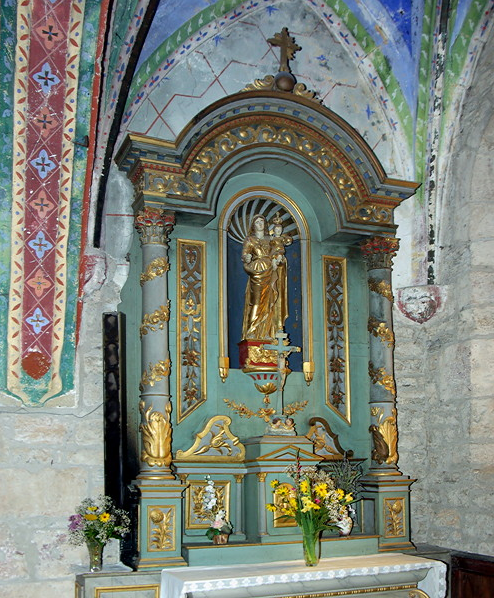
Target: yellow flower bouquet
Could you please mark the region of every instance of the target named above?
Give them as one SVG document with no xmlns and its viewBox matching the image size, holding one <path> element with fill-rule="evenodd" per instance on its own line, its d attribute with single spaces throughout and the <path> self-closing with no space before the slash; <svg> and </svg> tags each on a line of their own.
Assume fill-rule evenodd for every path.
<svg viewBox="0 0 494 598">
<path fill-rule="evenodd" d="M 305 561 L 308 566 L 316 565 L 319 560 L 319 540 L 322 530 L 338 530 L 341 522 L 349 517 L 348 506 L 354 499 L 352 494 L 344 492 L 341 488 L 337 488 L 334 479 L 327 473 L 313 466 L 302 468 L 297 459 L 297 464 L 289 466 L 285 471 L 293 480 L 293 484 L 282 484 L 277 480 L 271 481 L 271 486 L 274 490 L 275 502 L 266 504 L 268 510 L 281 513 L 278 519 L 294 518 L 302 532 Z"/>
</svg>

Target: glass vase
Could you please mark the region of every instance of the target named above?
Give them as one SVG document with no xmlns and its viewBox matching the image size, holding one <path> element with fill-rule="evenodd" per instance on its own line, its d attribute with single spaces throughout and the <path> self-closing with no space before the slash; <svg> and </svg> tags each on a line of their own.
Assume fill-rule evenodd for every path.
<svg viewBox="0 0 494 598">
<path fill-rule="evenodd" d="M 304 557 L 306 566 L 315 566 L 319 563 L 320 555 L 320 532 L 308 531 L 303 531 L 302 535 L 303 541 L 303 545 Z"/>
<path fill-rule="evenodd" d="M 104 544 L 96 540 L 86 540 L 86 544 L 88 549 L 89 557 L 89 566 L 90 572 L 98 572 L 102 570 L 103 552 Z"/>
</svg>

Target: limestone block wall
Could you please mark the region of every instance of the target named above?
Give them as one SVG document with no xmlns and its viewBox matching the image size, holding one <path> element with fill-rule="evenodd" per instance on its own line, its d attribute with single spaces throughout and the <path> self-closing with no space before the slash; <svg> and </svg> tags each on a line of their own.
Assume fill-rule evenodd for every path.
<svg viewBox="0 0 494 598">
<path fill-rule="evenodd" d="M 116 310 L 120 288 L 114 282 L 118 269 L 115 261 L 108 257 L 98 269 L 99 282 L 92 282 L 86 295 L 76 373 L 76 392 L 60 401 L 57 407 L 25 408 L 3 407 L 0 418 L 0 586 L 1 598 L 33 598 L 41 596 L 70 597 L 74 595 L 74 573 L 87 570 L 87 551 L 85 547 L 74 547 L 67 543 L 67 520 L 81 500 L 88 496 L 95 496 L 104 491 L 103 400 L 101 313 Z M 118 545 L 112 544 L 105 549 L 105 562 L 115 562 L 118 553 Z"/>
<path fill-rule="evenodd" d="M 494 474 L 494 310 L 492 300 L 494 285 L 494 220 L 492 215 L 494 136 L 494 103 L 492 99 L 492 70 L 494 66 L 494 52 L 487 48 L 478 67 L 455 138 L 441 211 L 437 282 L 447 293 L 444 309 L 424 324 L 413 323 L 395 309 L 396 369 L 398 396 L 400 469 L 419 480 L 412 488 L 412 539 L 417 542 L 428 542 L 449 548 L 494 555 L 494 537 L 492 525 Z"/>
</svg>

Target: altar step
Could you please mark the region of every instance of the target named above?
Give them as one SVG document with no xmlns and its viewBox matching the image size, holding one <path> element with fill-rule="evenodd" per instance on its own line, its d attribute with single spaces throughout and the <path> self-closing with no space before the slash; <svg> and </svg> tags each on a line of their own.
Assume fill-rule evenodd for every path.
<svg viewBox="0 0 494 598">
<path fill-rule="evenodd" d="M 189 566 L 206 566 L 212 564 L 212 550 L 216 551 L 217 561 L 223 565 L 251 564 L 274 561 L 299 560 L 303 552 L 301 541 L 278 542 L 248 543 L 244 542 L 238 543 L 232 542 L 226 545 L 200 544 L 184 544 L 182 553 Z M 354 536 L 321 538 L 321 558 L 328 558 L 338 556 L 359 556 L 378 553 L 378 535 L 356 535 Z"/>
</svg>

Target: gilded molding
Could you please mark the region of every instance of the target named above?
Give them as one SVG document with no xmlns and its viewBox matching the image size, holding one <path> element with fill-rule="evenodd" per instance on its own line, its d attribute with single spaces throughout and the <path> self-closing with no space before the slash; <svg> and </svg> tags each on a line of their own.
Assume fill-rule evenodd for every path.
<svg viewBox="0 0 494 598">
<path fill-rule="evenodd" d="M 405 529 L 406 531 L 405 522 L 405 501 L 403 497 L 396 498 L 384 498 L 384 537 L 387 538 L 406 537 Z"/>
<path fill-rule="evenodd" d="M 243 480 L 245 476 L 245 474 L 234 474 L 235 479 L 238 484 L 242 483 Z"/>
<path fill-rule="evenodd" d="M 385 322 L 379 322 L 375 317 L 370 317 L 368 321 L 368 331 L 374 336 L 379 339 L 384 343 L 388 343 L 388 347 L 394 347 L 395 339 L 393 331 L 387 327 Z"/>
<path fill-rule="evenodd" d="M 267 472 L 257 472 L 256 474 L 259 482 L 262 483 L 264 483 L 266 479 L 267 475 Z"/>
<path fill-rule="evenodd" d="M 399 248 L 399 240 L 393 237 L 385 237 L 377 236 L 365 240 L 360 243 L 360 248 L 367 265 L 368 270 L 375 269 L 390 269 L 392 266 L 392 262 Z"/>
<path fill-rule="evenodd" d="M 153 386 L 164 378 L 170 375 L 171 362 L 168 358 L 160 361 L 153 365 L 149 363 L 149 373 L 146 369 L 142 374 L 139 388 L 142 390 L 145 385 Z"/>
<path fill-rule="evenodd" d="M 325 362 L 326 404 L 350 425 L 350 404 L 348 321 L 346 258 L 331 256 L 323 256 L 323 271 L 325 339 Z"/>
<path fill-rule="evenodd" d="M 191 480 L 189 485 L 186 490 L 185 511 L 185 525 L 186 529 L 207 529 L 211 524 L 209 511 L 206 511 L 204 507 L 204 496 L 206 485 L 205 480 Z M 218 509 L 224 509 L 226 513 L 226 519 L 229 519 L 230 503 L 230 481 L 220 480 L 214 479 L 214 491 L 216 499 L 216 505 Z"/>
<path fill-rule="evenodd" d="M 245 448 L 237 436 L 234 436 L 230 430 L 231 418 L 228 416 L 219 415 L 211 418 L 207 423 L 203 430 L 197 434 L 193 445 L 186 451 L 178 450 L 175 456 L 177 461 L 206 461 L 213 462 L 218 461 L 239 462 L 243 461 L 245 454 Z"/>
<path fill-rule="evenodd" d="M 169 551 L 175 549 L 174 534 L 174 507 L 172 506 L 164 509 L 160 507 L 155 506 L 148 507 L 149 519 L 148 552 L 159 551 Z"/>
<path fill-rule="evenodd" d="M 368 285 L 370 290 L 382 296 L 392 303 L 394 299 L 390 283 L 389 283 L 384 280 L 378 280 L 371 277 L 368 280 Z"/>
<path fill-rule="evenodd" d="M 178 315 L 179 325 L 177 329 L 177 349 L 179 365 L 177 369 L 177 422 L 179 423 L 187 417 L 206 400 L 206 366 L 205 362 L 206 346 L 205 318 L 206 314 L 205 295 L 206 273 L 206 246 L 204 242 L 179 239 L 177 245 L 177 273 L 180 283 L 177 287 L 177 303 L 181 307 Z"/>
<path fill-rule="evenodd" d="M 169 401 L 165 407 L 165 414 L 157 411 L 153 411 L 153 406 L 145 407 L 145 403 L 142 399 L 139 404 L 139 409 L 142 419 L 139 429 L 142 435 L 143 447 L 141 454 L 141 461 L 145 462 L 150 466 L 169 467 L 172 461 L 171 446 L 171 425 L 170 421 L 171 405 Z"/>
<path fill-rule="evenodd" d="M 166 306 L 161 305 L 160 307 L 151 314 L 145 314 L 142 320 L 140 328 L 140 337 L 144 336 L 150 331 L 154 332 L 158 330 L 163 330 L 166 322 L 168 322 L 170 317 L 170 302 L 169 299 Z"/>
<path fill-rule="evenodd" d="M 393 408 L 390 416 L 384 419 L 384 409 L 380 407 L 371 407 L 371 416 L 377 419 L 377 424 L 373 424 L 369 427 L 372 437 L 374 447 L 372 451 L 371 458 L 379 464 L 385 463 L 388 464 L 394 464 L 398 462 L 397 443 L 397 425 L 396 420 L 397 410 Z"/>
<path fill-rule="evenodd" d="M 159 257 L 152 260 L 147 266 L 144 272 L 140 276 L 140 285 L 143 286 L 147 282 L 152 280 L 157 277 L 161 276 L 170 270 L 170 265 L 167 257 Z"/>
<path fill-rule="evenodd" d="M 386 373 L 385 368 L 374 368 L 373 362 L 369 362 L 369 368 L 368 370 L 370 379 L 373 384 L 380 384 L 389 392 L 395 397 L 396 395 L 396 384 L 393 376 Z"/>
</svg>

